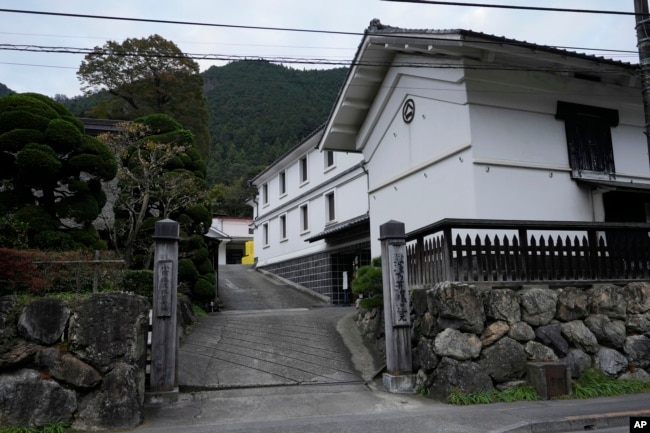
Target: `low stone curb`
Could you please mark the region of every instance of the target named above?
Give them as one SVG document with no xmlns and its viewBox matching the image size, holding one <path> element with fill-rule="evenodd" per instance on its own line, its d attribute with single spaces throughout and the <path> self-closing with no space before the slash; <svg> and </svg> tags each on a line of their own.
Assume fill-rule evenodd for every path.
<svg viewBox="0 0 650 433">
<path fill-rule="evenodd" d="M 620 413 L 613 413 L 610 414 L 568 417 L 554 420 L 534 422 L 523 422 L 515 424 L 497 430 L 493 430 L 488 433 L 555 433 L 571 431 L 581 431 L 600 430 L 605 428 L 620 427 L 627 426 L 629 423 L 630 416 L 634 416 L 634 413 L 627 413 L 624 415 Z"/>
</svg>

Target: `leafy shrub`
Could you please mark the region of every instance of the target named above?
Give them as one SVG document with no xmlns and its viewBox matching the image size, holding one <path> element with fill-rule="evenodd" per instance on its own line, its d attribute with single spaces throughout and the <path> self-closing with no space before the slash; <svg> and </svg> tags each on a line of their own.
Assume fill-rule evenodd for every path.
<svg viewBox="0 0 650 433">
<path fill-rule="evenodd" d="M 92 263 L 95 259 L 94 254 L 88 251 L 71 251 L 59 252 L 32 250 L 28 251 L 0 248 L 0 286 L 4 292 L 41 294 L 51 294 L 55 292 L 68 292 L 79 293 L 92 291 L 96 280 L 99 290 L 114 290 L 122 288 L 122 272 L 123 264 L 115 261 L 116 257 L 114 253 L 104 252 L 100 259 L 111 261 L 104 263 Z"/>
<path fill-rule="evenodd" d="M 26 249 L 28 246 L 28 224 L 24 222 L 16 220 L 11 217 L 0 217 L 0 247 L 9 248 Z"/>
<path fill-rule="evenodd" d="M 200 277 L 206 279 L 211 282 L 211 284 L 216 285 L 216 277 L 214 273 L 210 272 L 210 273 L 205 274 Z"/>
<path fill-rule="evenodd" d="M 135 122 L 142 123 L 149 127 L 151 131 L 157 134 L 168 133 L 166 132 L 176 131 L 183 128 L 181 124 L 176 120 L 167 114 L 157 113 L 136 119 Z"/>
<path fill-rule="evenodd" d="M 122 286 L 125 291 L 132 292 L 150 299 L 153 299 L 153 294 L 154 282 L 153 284 L 154 275 L 152 270 L 126 270 L 123 275 Z"/>
<path fill-rule="evenodd" d="M 178 261 L 178 278 L 179 282 L 184 281 L 192 284 L 196 282 L 200 275 L 191 259 L 183 258 Z"/>
<path fill-rule="evenodd" d="M 194 300 L 201 303 L 208 302 L 214 299 L 215 295 L 215 285 L 209 281 L 205 278 L 202 277 L 198 279 L 193 288 L 192 293 Z"/>
<path fill-rule="evenodd" d="M 36 253 L 29 251 L 17 250 L 6 248 L 0 248 L 0 293 L 4 294 L 20 292 L 38 292 L 44 289 L 46 282 L 42 277 L 33 261 Z"/>
<path fill-rule="evenodd" d="M 383 294 L 383 288 L 382 271 L 380 266 L 374 266 L 378 263 L 377 259 L 373 259 L 372 264 L 368 265 L 362 266 L 356 271 L 356 276 L 351 283 L 352 293 L 359 295 L 363 294 L 371 297 L 375 295 L 379 295 Z"/>
<path fill-rule="evenodd" d="M 197 264 L 197 269 L 201 276 L 207 275 L 212 273 L 212 264 L 208 258 L 205 258 Z"/>
<path fill-rule="evenodd" d="M 69 234 L 58 231 L 50 230 L 39 232 L 34 238 L 35 246 L 41 249 L 47 250 L 58 251 L 73 250 L 75 247 L 75 243 L 73 239 Z"/>
</svg>

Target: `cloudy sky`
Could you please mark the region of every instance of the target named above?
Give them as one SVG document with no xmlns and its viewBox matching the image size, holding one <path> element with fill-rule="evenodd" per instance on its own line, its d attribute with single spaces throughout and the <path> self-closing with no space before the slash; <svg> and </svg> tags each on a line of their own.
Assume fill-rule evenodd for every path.
<svg viewBox="0 0 650 433">
<path fill-rule="evenodd" d="M 284 57 L 286 66 L 298 68 L 323 67 L 322 62 L 343 62 L 352 60 L 361 39 L 361 34 L 373 18 L 379 18 L 382 23 L 405 28 L 440 29 L 467 29 L 551 46 L 572 47 L 581 52 L 588 48 L 596 50 L 589 53 L 636 63 L 636 38 L 634 17 L 628 15 L 568 13 L 418 4 L 372 0 L 125 0 L 100 1 L 76 0 L 0 0 L 0 82 L 17 92 L 36 92 L 51 96 L 60 94 L 72 97 L 82 93 L 76 74 L 84 54 L 43 52 L 54 47 L 59 51 L 75 51 L 101 46 L 108 40 L 121 42 L 127 38 L 143 38 L 156 33 L 173 42 L 185 53 L 215 57 L 222 59 L 247 57 L 277 60 Z M 633 11 L 634 0 L 467 0 L 458 0 L 459 3 L 471 3 L 555 7 L 559 8 Z M 211 24 L 202 26 L 54 16 L 10 11 L 33 11 Z M 202 71 L 225 61 L 199 61 Z M 286 31 L 263 29 L 259 27 L 304 30 L 310 31 Z M 289 59 L 302 59 L 307 63 L 290 63 Z M 349 35 L 332 34 L 327 31 L 353 33 Z M 24 51 L 28 47 L 39 52 Z"/>
</svg>

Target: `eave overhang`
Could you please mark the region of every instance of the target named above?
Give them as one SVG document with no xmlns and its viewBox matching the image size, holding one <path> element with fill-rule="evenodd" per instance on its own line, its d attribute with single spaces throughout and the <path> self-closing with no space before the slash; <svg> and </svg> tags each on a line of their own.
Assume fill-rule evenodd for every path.
<svg viewBox="0 0 650 433">
<path fill-rule="evenodd" d="M 414 30 L 380 25 L 368 29 L 362 39 L 352 65 L 325 126 L 324 134 L 318 146 L 322 150 L 353 152 L 362 152 L 364 144 L 359 138 L 359 134 L 376 97 L 381 89 L 388 71 L 393 66 L 393 61 L 398 52 L 447 59 L 455 59 L 482 65 L 486 68 L 547 71 L 563 75 L 583 75 L 600 79 L 604 82 L 631 87 L 640 85 L 637 78 L 638 66 L 600 57 L 466 30 Z M 413 63 L 406 66 L 419 67 L 432 67 L 424 57 L 421 64 Z"/>
</svg>

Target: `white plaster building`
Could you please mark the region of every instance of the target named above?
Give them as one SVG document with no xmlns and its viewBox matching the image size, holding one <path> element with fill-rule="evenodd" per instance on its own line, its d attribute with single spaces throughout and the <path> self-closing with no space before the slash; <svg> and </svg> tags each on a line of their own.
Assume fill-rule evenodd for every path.
<svg viewBox="0 0 650 433">
<path fill-rule="evenodd" d="M 254 238 L 251 226 L 252 222 L 252 218 L 231 217 L 220 215 L 214 215 L 211 226 L 205 236 L 217 246 L 217 251 L 218 255 L 212 254 L 214 265 L 236 264 L 247 263 L 246 259 L 247 255 L 247 243 L 252 242 Z M 252 264 L 252 256 L 250 261 Z"/>
<path fill-rule="evenodd" d="M 465 30 L 408 30 L 384 26 L 375 20 L 363 37 L 351 69 L 324 130 L 318 149 L 362 154 L 368 174 L 368 195 L 372 256 L 379 255 L 379 226 L 390 220 L 404 221 L 407 233 L 445 218 L 580 221 L 647 221 L 650 186 L 648 148 L 643 131 L 643 112 L 640 79 L 635 65 Z"/>
<path fill-rule="evenodd" d="M 254 222 L 256 267 L 268 271 L 329 297 L 334 304 L 343 301 L 342 278 L 344 270 L 351 276 L 355 266 L 366 264 L 370 261 L 368 219 L 367 175 L 362 164 L 363 156 L 357 153 L 337 152 L 321 152 L 316 148 L 323 132 L 321 128 L 291 149 L 250 182 L 258 189 L 257 197 L 250 203 L 254 209 Z"/>
</svg>

